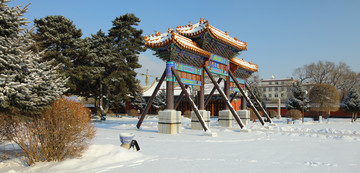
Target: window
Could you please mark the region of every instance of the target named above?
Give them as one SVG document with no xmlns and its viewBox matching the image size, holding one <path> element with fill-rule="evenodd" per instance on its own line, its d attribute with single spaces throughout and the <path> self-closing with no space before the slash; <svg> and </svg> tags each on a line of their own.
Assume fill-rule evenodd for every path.
<svg viewBox="0 0 360 173">
<path fill-rule="evenodd" d="M 281 91 L 284 91 L 285 90 L 283 86 L 281 89 Z"/>
<path fill-rule="evenodd" d="M 275 91 L 278 91 L 278 87 L 275 87 Z"/>
<path fill-rule="evenodd" d="M 269 91 L 272 91 L 272 88 L 270 86 Z"/>
<path fill-rule="evenodd" d="M 266 96 L 266 94 L 263 94 L 264 99 Z"/>
<path fill-rule="evenodd" d="M 275 97 L 278 97 L 278 94 L 275 94 Z"/>
<path fill-rule="evenodd" d="M 263 91 L 266 92 L 266 88 L 263 88 Z"/>
<path fill-rule="evenodd" d="M 269 85 L 272 85 L 272 82 L 269 82 Z"/>
<path fill-rule="evenodd" d="M 276 85 L 278 85 L 278 82 L 275 82 Z"/>
<path fill-rule="evenodd" d="M 282 81 L 281 84 L 284 84 L 284 81 Z"/>
<path fill-rule="evenodd" d="M 282 99 L 284 96 L 284 94 L 282 92 L 281 95 Z"/>
<path fill-rule="evenodd" d="M 269 98 L 273 97 L 272 96 L 272 94 L 269 94 Z"/>
</svg>

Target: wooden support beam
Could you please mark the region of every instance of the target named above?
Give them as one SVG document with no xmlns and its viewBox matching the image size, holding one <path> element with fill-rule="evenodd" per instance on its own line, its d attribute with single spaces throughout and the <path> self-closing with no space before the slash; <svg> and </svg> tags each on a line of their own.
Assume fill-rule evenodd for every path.
<svg viewBox="0 0 360 173">
<path fill-rule="evenodd" d="M 204 67 L 204 69 L 214 85 L 222 97 L 225 103 L 229 108 L 235 119 L 241 128 L 244 128 L 244 125 L 236 112 L 229 101 L 225 94 L 221 89 L 219 85 L 217 83 L 213 77 L 211 73 L 207 68 L 208 67 Z"/>
<path fill-rule="evenodd" d="M 216 87 L 214 86 L 210 93 L 205 102 L 205 108 L 207 106 L 211 99 L 211 98 L 216 90 Z M 219 85 L 221 83 L 222 79 L 223 78 L 219 78 L 217 82 Z M 205 66 L 204 68 L 206 68 Z"/>
<path fill-rule="evenodd" d="M 154 99 L 156 96 L 166 76 L 166 70 L 165 70 L 158 83 L 155 89 L 146 106 L 138 122 L 136 127 L 139 129 L 146 115 L 151 107 L 152 104 Z"/>
<path fill-rule="evenodd" d="M 177 108 L 181 102 L 182 99 L 185 94 L 184 91 L 182 91 L 176 101 L 174 107 L 174 109 L 178 109 Z M 188 89 L 189 86 L 187 85 L 185 85 L 185 89 Z"/>
<path fill-rule="evenodd" d="M 245 86 L 246 88 L 254 99 L 255 99 L 256 103 L 258 104 L 261 109 L 265 114 L 271 125 L 273 123 L 270 117 L 267 112 L 263 107 L 262 104 L 261 104 L 256 96 L 256 94 L 255 96 L 246 82 L 245 81 Z"/>
<path fill-rule="evenodd" d="M 228 72 L 230 76 L 233 80 L 243 96 L 249 104 L 252 109 L 256 115 L 263 126 L 265 125 L 264 121 L 261 116 L 257 109 L 256 109 L 254 105 L 251 101 L 249 97 L 246 96 L 244 91 L 239 84 L 237 80 L 234 76 L 232 72 L 229 70 Z"/>
<path fill-rule="evenodd" d="M 201 70 L 200 83 L 201 81 L 200 91 L 198 93 L 198 108 L 201 110 L 205 110 L 204 99 L 204 70 Z"/>
<path fill-rule="evenodd" d="M 230 103 L 234 100 L 238 93 L 239 92 L 235 92 L 231 99 L 230 98 Z"/>
<path fill-rule="evenodd" d="M 200 114 L 198 109 L 194 102 L 191 98 L 180 78 L 176 72 L 177 71 L 173 68 L 175 67 L 171 67 L 172 72 L 179 84 L 182 89 L 183 92 L 184 90 L 185 95 L 189 102 L 192 108 L 192 109 L 195 113 L 197 117 L 205 132 L 208 130 L 209 130 L 202 117 Z"/>
</svg>

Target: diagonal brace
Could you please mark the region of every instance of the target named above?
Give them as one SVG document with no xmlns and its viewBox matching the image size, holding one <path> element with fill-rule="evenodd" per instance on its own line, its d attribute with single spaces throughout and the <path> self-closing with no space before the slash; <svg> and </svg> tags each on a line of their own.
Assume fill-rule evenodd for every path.
<svg viewBox="0 0 360 173">
<path fill-rule="evenodd" d="M 199 112 L 198 108 L 197 107 L 191 98 L 185 87 L 177 73 L 175 69 L 173 68 L 175 67 L 171 67 L 172 72 L 178 82 L 191 106 L 197 117 L 205 132 L 209 130 L 202 117 Z"/>
<path fill-rule="evenodd" d="M 245 81 L 245 86 L 246 88 L 254 99 L 255 99 L 256 103 L 258 104 L 261 109 L 265 114 L 271 125 L 273 122 L 267 112 L 263 107 L 261 103 L 259 101 L 255 94 L 253 94 L 253 93 L 250 89 L 250 88 L 246 82 Z"/>
<path fill-rule="evenodd" d="M 160 79 L 155 89 L 146 106 L 138 122 L 136 127 L 139 129 L 143 121 L 151 106 L 153 102 L 153 101 L 157 94 L 166 76 L 166 70 L 165 70 Z"/>
<path fill-rule="evenodd" d="M 207 68 L 206 66 L 204 69 L 210 78 L 212 82 L 222 97 L 225 102 L 225 103 L 228 107 L 233 115 L 235 119 L 241 128 L 244 128 L 244 124 L 243 123 L 234 109 L 228 99 L 223 91 L 222 91 L 220 87 L 215 80 L 211 73 Z"/>
<path fill-rule="evenodd" d="M 215 91 L 216 91 L 216 87 L 214 86 L 210 93 L 205 102 L 205 106 L 203 107 L 206 107 L 210 101 L 211 97 L 213 96 Z M 219 85 L 222 80 L 222 78 L 219 78 L 217 82 Z"/>
<path fill-rule="evenodd" d="M 257 109 L 256 109 L 254 105 L 251 101 L 247 95 L 246 96 L 244 91 L 239 84 L 237 80 L 234 76 L 232 72 L 229 70 L 228 72 L 230 76 L 231 77 L 238 88 L 243 96 L 250 105 L 250 106 L 263 126 L 265 125 L 264 121 L 261 116 Z"/>
</svg>

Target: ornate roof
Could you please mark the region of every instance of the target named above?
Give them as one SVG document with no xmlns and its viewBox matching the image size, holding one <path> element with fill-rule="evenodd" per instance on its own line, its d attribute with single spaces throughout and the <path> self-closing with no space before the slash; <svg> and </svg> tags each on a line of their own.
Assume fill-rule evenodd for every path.
<svg viewBox="0 0 360 173">
<path fill-rule="evenodd" d="M 190 39 L 176 33 L 175 33 L 173 29 L 169 28 L 167 33 L 160 34 L 160 32 L 157 32 L 154 37 L 154 35 L 145 36 L 144 38 L 145 42 L 145 46 L 151 48 L 155 48 L 164 47 L 172 43 L 175 43 L 180 47 L 187 50 L 201 55 L 206 57 L 210 57 L 211 53 L 204 50 L 200 48 L 196 42 L 194 42 Z"/>
<path fill-rule="evenodd" d="M 232 63 L 238 66 L 243 69 L 253 72 L 257 72 L 258 70 L 258 65 L 256 64 L 254 64 L 250 62 L 246 62 L 245 60 L 241 59 L 234 57 L 236 58 L 233 58 L 229 61 Z"/>
<path fill-rule="evenodd" d="M 203 20 L 205 19 L 201 18 L 199 23 L 193 25 L 191 22 L 189 25 L 182 26 L 178 26 L 176 29 L 177 33 L 186 37 L 196 37 L 202 34 L 206 31 L 213 37 L 218 40 L 228 45 L 240 50 L 246 50 L 247 43 L 243 41 L 239 40 L 235 37 L 230 37 L 226 30 L 225 32 L 224 32 L 210 25 L 209 26 L 208 20 Z"/>
</svg>

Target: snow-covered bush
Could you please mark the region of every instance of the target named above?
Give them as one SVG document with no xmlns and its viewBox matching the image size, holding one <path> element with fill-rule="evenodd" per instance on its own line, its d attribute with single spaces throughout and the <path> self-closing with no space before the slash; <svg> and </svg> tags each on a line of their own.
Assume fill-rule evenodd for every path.
<svg viewBox="0 0 360 173">
<path fill-rule="evenodd" d="M 288 111 L 287 112 L 287 117 L 292 118 L 292 120 L 299 120 L 302 116 L 302 112 L 296 109 L 292 109 Z"/>
<path fill-rule="evenodd" d="M 255 113 L 251 108 L 247 108 L 248 111 L 250 111 L 250 121 L 256 121 L 258 119 Z"/>
<path fill-rule="evenodd" d="M 129 115 L 133 117 L 138 116 L 138 111 L 134 109 L 132 109 L 129 111 Z"/>
<path fill-rule="evenodd" d="M 191 111 L 190 110 L 186 110 L 184 113 L 184 117 L 191 118 Z"/>
<path fill-rule="evenodd" d="M 90 111 L 82 105 L 73 101 L 68 100 L 64 98 L 61 98 L 53 103 L 51 107 L 32 121 L 23 122 L 16 116 L 8 116 L 13 120 L 9 129 L 11 130 L 10 140 L 14 141 L 24 152 L 25 159 L 23 160 L 29 165 L 33 165 L 37 162 L 42 161 L 61 161 L 67 158 L 71 158 L 81 156 L 82 152 L 86 149 L 89 142 L 95 135 L 96 130 L 90 119 Z"/>
<path fill-rule="evenodd" d="M 277 111 L 271 110 L 270 109 L 269 114 L 270 118 L 273 118 L 277 116 Z"/>
</svg>

